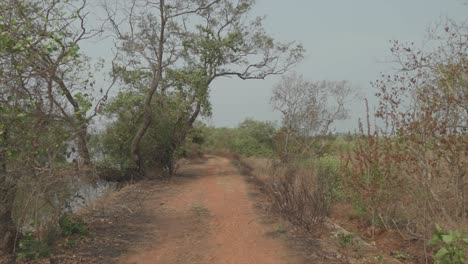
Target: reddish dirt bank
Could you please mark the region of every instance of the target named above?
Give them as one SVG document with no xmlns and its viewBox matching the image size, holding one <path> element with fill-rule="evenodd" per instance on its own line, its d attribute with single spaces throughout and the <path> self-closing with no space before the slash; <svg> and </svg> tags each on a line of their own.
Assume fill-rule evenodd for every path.
<svg viewBox="0 0 468 264">
<path fill-rule="evenodd" d="M 144 204 L 148 211 L 161 212 L 161 206 L 164 213 L 154 216 L 157 220 L 152 227 L 154 236 L 148 240 L 137 244 L 126 254 L 120 257 L 118 262 L 127 264 L 134 263 L 162 263 L 166 264 L 179 263 L 195 263 L 253 264 L 297 263 L 301 261 L 294 257 L 283 244 L 281 240 L 275 239 L 266 235 L 271 232 L 273 227 L 261 224 L 248 197 L 248 188 L 243 178 L 226 158 L 210 157 L 205 164 L 188 166 L 182 170 L 181 174 L 195 179 L 186 184 L 179 186 L 179 190 L 161 205 L 160 198 L 152 199 L 150 196 Z"/>
</svg>

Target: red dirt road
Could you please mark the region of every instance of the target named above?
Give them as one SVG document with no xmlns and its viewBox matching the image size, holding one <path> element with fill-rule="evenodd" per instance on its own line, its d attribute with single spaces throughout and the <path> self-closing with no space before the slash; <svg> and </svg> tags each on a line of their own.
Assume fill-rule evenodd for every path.
<svg viewBox="0 0 468 264">
<path fill-rule="evenodd" d="M 228 159 L 217 157 L 209 157 L 208 162 L 183 167 L 181 174 L 193 179 L 187 183 L 179 185 L 165 201 L 161 201 L 160 196 L 150 195 L 143 204 L 144 210 L 154 212 L 154 223 L 150 223 L 151 230 L 145 240 L 131 247 L 129 252 L 119 258 L 119 263 L 126 264 L 138 263 L 185 264 L 200 264 L 204 263 L 227 264 L 251 264 L 302 263 L 287 248 L 280 239 L 273 238 L 266 233 L 272 232 L 274 227 L 262 224 L 259 219 L 248 196 L 248 186 L 244 179 L 232 165 Z"/>
</svg>

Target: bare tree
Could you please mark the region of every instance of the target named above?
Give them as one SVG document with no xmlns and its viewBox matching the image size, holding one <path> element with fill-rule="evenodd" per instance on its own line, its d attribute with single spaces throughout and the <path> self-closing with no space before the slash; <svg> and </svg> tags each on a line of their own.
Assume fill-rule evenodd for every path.
<svg viewBox="0 0 468 264">
<path fill-rule="evenodd" d="M 327 134 L 330 130 L 331 125 L 337 120 L 347 119 L 348 114 L 345 105 L 353 94 L 353 90 L 348 82 L 344 81 L 322 81 L 312 82 L 304 80 L 301 75 L 293 74 L 283 77 L 279 83 L 274 87 L 271 102 L 275 110 L 281 111 L 282 117 L 283 134 L 282 145 L 282 157 L 286 160 L 290 159 L 292 145 L 301 154 L 310 154 L 312 146 L 314 142 L 313 137 Z"/>
</svg>

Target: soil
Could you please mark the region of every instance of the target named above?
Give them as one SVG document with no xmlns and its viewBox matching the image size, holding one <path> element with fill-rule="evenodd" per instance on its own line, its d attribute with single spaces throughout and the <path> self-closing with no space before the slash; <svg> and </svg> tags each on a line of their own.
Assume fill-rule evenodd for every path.
<svg viewBox="0 0 468 264">
<path fill-rule="evenodd" d="M 247 182 L 228 158 L 209 156 L 204 160 L 183 165 L 178 172 L 178 176 L 168 181 L 147 181 L 128 186 L 117 192 L 102 199 L 89 212 L 83 212 L 81 217 L 89 224 L 90 234 L 83 238 L 70 239 L 62 242 L 49 263 L 162 263 L 166 264 L 207 263 L 238 264 L 259 263 L 271 264 L 280 263 L 323 263 L 347 263 L 332 253 L 323 253 L 318 243 L 294 231 L 279 219 L 268 214 L 260 190 L 253 184 Z"/>
<path fill-rule="evenodd" d="M 408 239 L 406 234 L 399 230 L 387 230 L 383 227 L 376 227 L 358 217 L 350 205 L 345 203 L 335 205 L 330 216 L 332 221 L 338 224 L 347 230 L 358 235 L 367 242 L 375 245 L 375 247 L 389 256 L 392 256 L 404 263 L 420 264 L 427 263 L 424 254 L 424 244 L 420 241 Z"/>
</svg>

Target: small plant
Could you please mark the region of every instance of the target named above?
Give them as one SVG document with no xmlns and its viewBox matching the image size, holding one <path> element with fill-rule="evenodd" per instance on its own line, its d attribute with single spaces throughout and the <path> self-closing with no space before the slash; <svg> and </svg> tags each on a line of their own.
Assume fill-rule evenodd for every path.
<svg viewBox="0 0 468 264">
<path fill-rule="evenodd" d="M 49 256 L 49 248 L 46 242 L 38 240 L 34 238 L 32 233 L 27 233 L 19 242 L 18 246 L 17 261 L 35 260 L 45 258 Z"/>
<path fill-rule="evenodd" d="M 367 209 L 363 202 L 360 199 L 356 198 L 352 200 L 352 208 L 353 216 L 356 217 L 361 218 L 365 218 L 365 217 L 368 213 Z"/>
<path fill-rule="evenodd" d="M 385 258 L 381 255 L 378 255 L 374 257 L 374 260 L 379 263 L 383 263 L 384 259 Z"/>
<path fill-rule="evenodd" d="M 239 168 L 241 167 L 241 163 L 240 160 L 236 159 L 232 160 L 232 165 Z"/>
<path fill-rule="evenodd" d="M 88 229 L 86 223 L 80 220 L 76 220 L 72 219 L 67 215 L 65 215 L 61 217 L 59 221 L 59 225 L 61 229 L 64 236 L 70 236 L 75 235 L 84 236 L 88 234 Z"/>
<path fill-rule="evenodd" d="M 337 233 L 338 240 L 341 247 L 346 247 L 350 246 L 354 244 L 354 234 L 350 233 L 338 232 L 340 233 Z"/>
<path fill-rule="evenodd" d="M 287 232 L 287 228 L 281 225 L 279 225 L 275 227 L 274 230 L 276 233 L 285 233 Z"/>
<path fill-rule="evenodd" d="M 74 239 L 67 239 L 65 243 L 65 246 L 69 248 L 74 248 L 76 245 L 77 241 Z"/>
<path fill-rule="evenodd" d="M 466 263 L 465 253 L 464 248 L 468 247 L 468 235 L 457 231 L 443 231 L 437 224 L 435 232 L 432 239 L 430 243 L 435 246 L 434 254 L 435 263 L 440 264 L 462 264 Z"/>
<path fill-rule="evenodd" d="M 404 261 L 409 259 L 409 255 L 404 252 L 398 250 L 398 251 L 393 252 L 392 255 L 395 258 L 401 261 Z"/>
<path fill-rule="evenodd" d="M 202 205 L 193 205 L 192 208 L 192 210 L 198 217 L 205 216 L 209 215 L 209 210 L 205 207 Z"/>
</svg>

